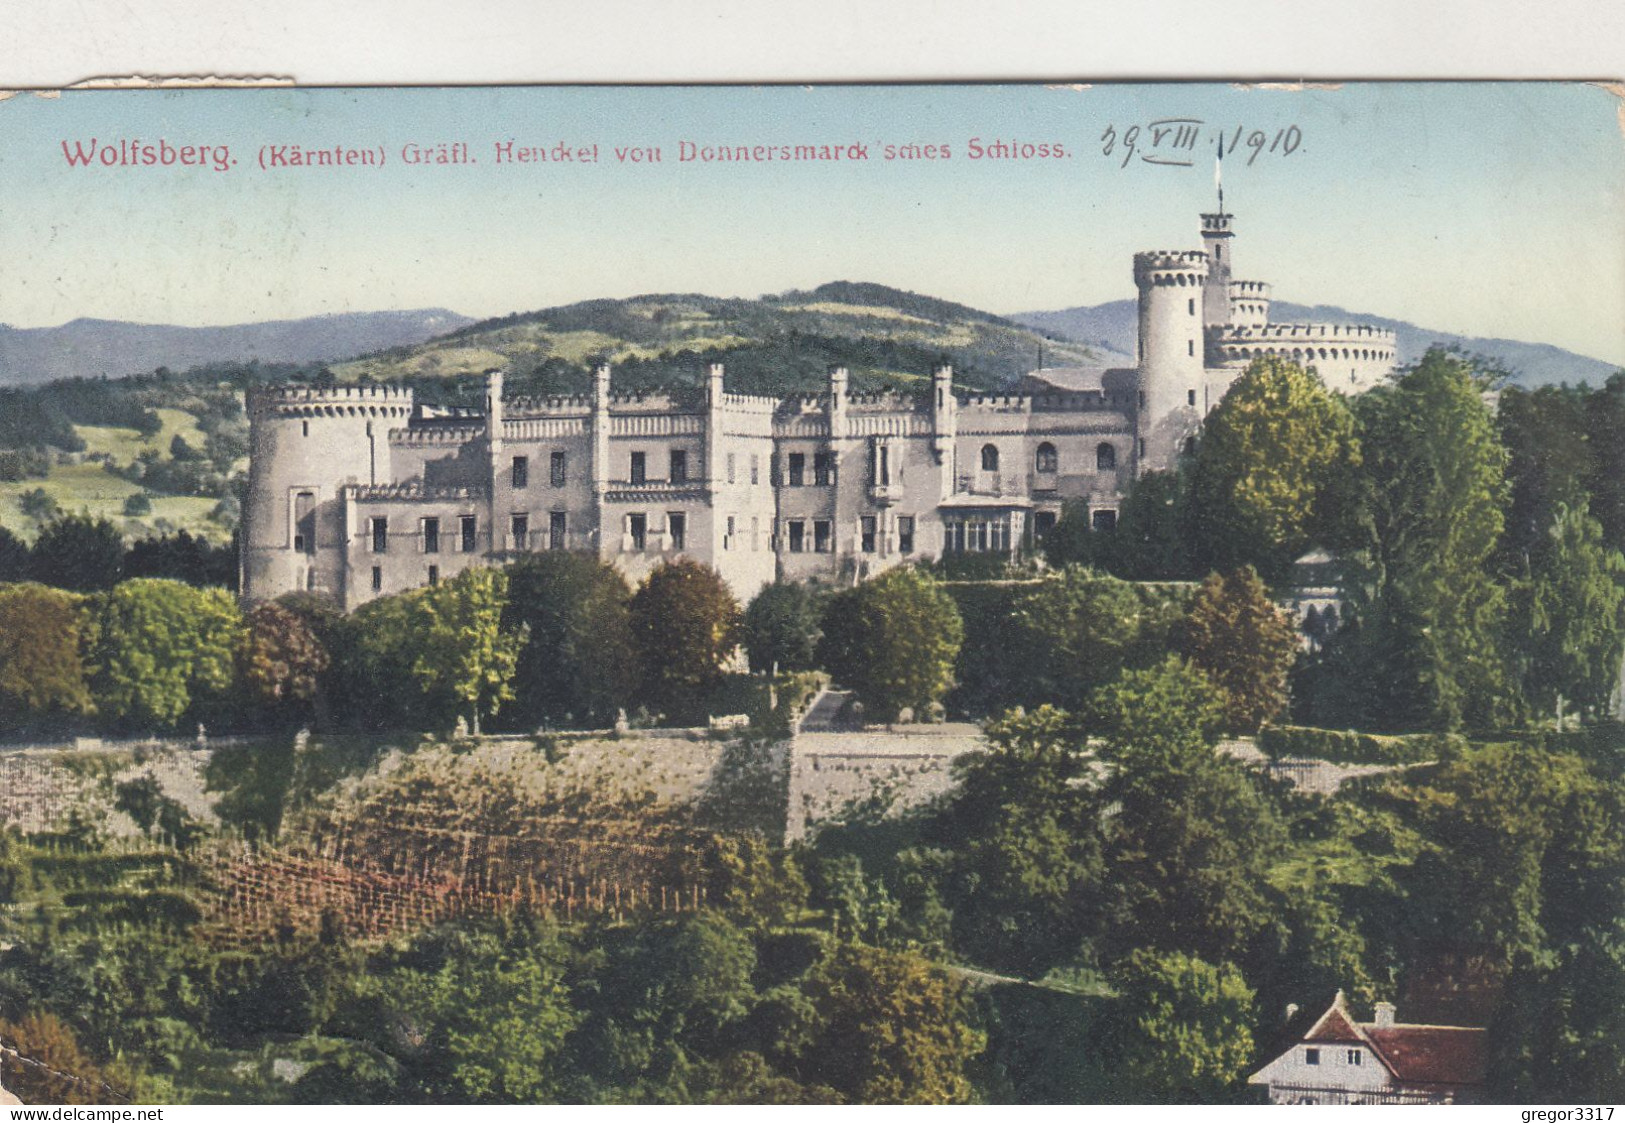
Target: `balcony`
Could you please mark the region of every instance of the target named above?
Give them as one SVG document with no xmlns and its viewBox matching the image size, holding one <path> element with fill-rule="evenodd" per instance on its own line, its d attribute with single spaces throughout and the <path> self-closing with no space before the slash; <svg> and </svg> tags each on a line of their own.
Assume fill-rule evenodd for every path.
<svg viewBox="0 0 1625 1123">
<path fill-rule="evenodd" d="M 869 497 L 872 502 L 885 506 L 899 502 L 904 497 L 905 489 L 901 483 L 897 482 L 871 484 L 869 488 Z"/>
</svg>

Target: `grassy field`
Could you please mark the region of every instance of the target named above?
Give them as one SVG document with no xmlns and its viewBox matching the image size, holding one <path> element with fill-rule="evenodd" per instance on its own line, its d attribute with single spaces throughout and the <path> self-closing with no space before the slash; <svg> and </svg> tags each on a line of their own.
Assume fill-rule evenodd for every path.
<svg viewBox="0 0 1625 1123">
<path fill-rule="evenodd" d="M 157 449 L 166 459 L 174 436 L 179 435 L 193 448 L 201 450 L 205 439 L 192 414 L 178 409 L 161 408 L 155 411 L 163 423 L 162 429 L 152 439 L 144 439 L 138 431 L 129 428 L 75 425 L 75 433 L 86 443 L 86 454 L 106 454 L 122 465 L 132 462 L 144 451 Z"/>
</svg>

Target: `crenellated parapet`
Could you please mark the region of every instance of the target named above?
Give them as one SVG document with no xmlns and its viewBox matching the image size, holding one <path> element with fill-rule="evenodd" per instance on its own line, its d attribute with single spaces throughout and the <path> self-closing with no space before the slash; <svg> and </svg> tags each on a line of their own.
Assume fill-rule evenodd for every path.
<svg viewBox="0 0 1625 1123">
<path fill-rule="evenodd" d="M 253 388 L 247 394 L 247 409 L 251 418 L 379 417 L 402 418 L 411 416 L 414 404 L 413 390 L 405 386 L 364 384 L 360 385 L 318 387 L 303 385 L 287 385 Z"/>
<path fill-rule="evenodd" d="M 1208 255 L 1202 251 L 1147 251 L 1134 254 L 1134 279 L 1137 287 L 1200 285 L 1206 277 L 1208 269 Z"/>
</svg>

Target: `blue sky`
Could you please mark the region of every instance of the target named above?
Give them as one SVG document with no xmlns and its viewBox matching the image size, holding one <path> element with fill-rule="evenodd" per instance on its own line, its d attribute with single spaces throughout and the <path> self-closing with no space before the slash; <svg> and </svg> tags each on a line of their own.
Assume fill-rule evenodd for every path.
<svg viewBox="0 0 1625 1123">
<path fill-rule="evenodd" d="M 356 310 L 440 306 L 483 317 L 595 297 L 675 290 L 753 296 L 840 279 L 877 281 L 1002 312 L 1058 308 L 1131 296 L 1130 255 L 1139 249 L 1196 247 L 1196 213 L 1213 205 L 1212 136 L 1242 128 L 1243 148 L 1225 158 L 1226 200 L 1237 221 L 1237 275 L 1272 282 L 1278 299 L 1330 303 L 1452 331 L 1546 342 L 1625 364 L 1625 148 L 1616 96 L 1581 84 L 1374 84 L 1295 90 L 1171 85 L 1046 88 L 1041 86 L 132 91 L 17 96 L 0 104 L 0 322 L 34 327 L 85 317 L 208 325 Z M 200 168 L 67 167 L 62 143 L 230 144 L 237 166 L 225 173 Z M 867 144 L 867 163 L 703 164 L 677 160 L 680 141 L 704 145 Z M 382 148 L 384 168 L 260 171 L 256 155 L 264 144 Z M 522 145 L 598 144 L 599 165 L 496 165 L 494 143 L 512 139 Z M 1062 146 L 1065 158 L 969 160 L 972 138 Z M 1195 153 L 1146 144 L 1149 122 L 1176 117 L 1202 121 Z M 1104 132 L 1141 126 L 1140 154 L 1185 156 L 1188 169 L 1102 154 Z M 403 145 L 466 142 L 477 165 L 408 167 Z M 884 161 L 886 143 L 948 145 L 949 160 Z M 614 147 L 660 146 L 661 164 L 620 165 Z M 1247 161 L 1254 132 L 1278 147 Z M 1278 151 L 1295 126 L 1297 150 Z"/>
</svg>

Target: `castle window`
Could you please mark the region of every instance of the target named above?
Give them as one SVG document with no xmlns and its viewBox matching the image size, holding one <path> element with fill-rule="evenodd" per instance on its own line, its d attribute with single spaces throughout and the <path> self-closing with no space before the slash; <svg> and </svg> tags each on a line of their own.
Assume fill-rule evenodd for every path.
<svg viewBox="0 0 1625 1123">
<path fill-rule="evenodd" d="M 511 517 L 511 528 L 512 548 L 516 550 L 529 550 L 529 534 L 528 515 L 516 514 Z"/>
<path fill-rule="evenodd" d="M 639 451 L 631 452 L 630 463 L 630 483 L 635 484 L 642 484 L 647 482 L 646 453 Z"/>
<path fill-rule="evenodd" d="M 686 514 L 678 512 L 669 512 L 667 518 L 667 523 L 669 539 L 669 548 L 675 550 L 684 550 L 686 545 Z"/>
<path fill-rule="evenodd" d="M 436 517 L 425 517 L 421 522 L 420 548 L 423 553 L 440 553 L 440 520 Z"/>
<path fill-rule="evenodd" d="M 1053 529 L 1057 520 L 1056 511 L 1039 511 L 1035 513 L 1033 526 L 1034 538 L 1040 541 Z"/>
<path fill-rule="evenodd" d="M 865 553 L 874 553 L 876 549 L 876 519 L 872 516 L 863 516 L 860 521 L 861 550 Z"/>
<path fill-rule="evenodd" d="M 672 450 L 669 455 L 669 478 L 671 483 L 676 484 L 687 483 L 688 477 L 687 452 L 682 450 Z"/>
<path fill-rule="evenodd" d="M 735 534 L 735 516 L 729 515 L 726 519 L 726 528 L 723 545 L 724 549 L 731 549 Z"/>
<path fill-rule="evenodd" d="M 1045 442 L 1038 447 L 1035 460 L 1035 467 L 1037 472 L 1043 474 L 1052 474 L 1058 472 L 1058 456 L 1056 448 L 1052 443 Z"/>
<path fill-rule="evenodd" d="M 726 474 L 727 482 L 731 485 L 735 483 L 735 453 L 729 452 L 726 458 Z"/>
<path fill-rule="evenodd" d="M 759 547 L 759 516 L 752 516 L 751 521 L 751 549 L 754 553 Z"/>
<path fill-rule="evenodd" d="M 750 482 L 753 486 L 759 484 L 759 454 L 752 454 L 750 458 Z"/>
<path fill-rule="evenodd" d="M 428 566 L 427 582 L 431 587 L 439 584 L 439 567 L 432 564 Z"/>
<path fill-rule="evenodd" d="M 1304 1061 L 1307 1066 L 1319 1066 L 1320 1062 L 1320 1050 L 1317 1048 L 1305 1048 Z"/>
<path fill-rule="evenodd" d="M 550 478 L 552 486 L 561 487 L 565 485 L 567 476 L 567 468 L 566 453 L 562 451 L 551 452 L 550 463 Z"/>
<path fill-rule="evenodd" d="M 885 486 L 890 485 L 889 454 L 889 446 L 880 443 L 876 450 L 876 469 L 877 477 L 875 481 L 878 485 Z"/>
<path fill-rule="evenodd" d="M 314 553 L 315 527 L 315 494 L 310 491 L 302 491 L 295 494 L 295 523 L 294 550 L 301 553 Z"/>
<path fill-rule="evenodd" d="M 1097 510 L 1092 513 L 1091 520 L 1092 530 L 1109 532 L 1115 530 L 1117 513 L 1115 510 Z"/>
<path fill-rule="evenodd" d="M 789 486 L 796 487 L 803 486 L 805 469 L 805 455 L 801 453 L 789 453 L 788 458 L 788 466 Z"/>
<path fill-rule="evenodd" d="M 370 521 L 371 549 L 373 553 L 387 553 L 387 517 L 372 517 Z"/>
<path fill-rule="evenodd" d="M 515 489 L 523 489 L 528 487 L 528 457 L 522 456 L 516 456 L 512 458 L 511 475 L 511 486 Z"/>
<path fill-rule="evenodd" d="M 550 513 L 549 534 L 549 549 L 556 550 L 562 550 L 566 548 L 567 540 L 566 536 L 567 532 L 566 511 L 554 511 Z"/>
<path fill-rule="evenodd" d="M 373 592 L 381 592 L 383 585 L 383 576 L 381 567 L 376 565 L 371 567 L 371 587 Z"/>
<path fill-rule="evenodd" d="M 1195 315 L 1195 305 L 1194 298 L 1188 299 L 1188 314 Z"/>
<path fill-rule="evenodd" d="M 640 552 L 645 549 L 647 537 L 647 529 L 646 516 L 640 513 L 628 515 L 628 528 L 632 549 Z"/>
<path fill-rule="evenodd" d="M 310 434 L 309 423 L 307 419 L 302 422 L 302 436 L 309 437 Z"/>
<path fill-rule="evenodd" d="M 1188 340 L 1187 344 L 1188 356 L 1194 356 L 1194 340 Z"/>
<path fill-rule="evenodd" d="M 1188 405 L 1194 407 L 1196 404 L 1196 389 L 1188 389 Z"/>
<path fill-rule="evenodd" d="M 911 517 L 899 517 L 897 521 L 898 544 L 899 552 L 903 554 L 910 554 L 914 551 L 915 518 Z"/>
<path fill-rule="evenodd" d="M 477 520 L 475 515 L 465 515 L 460 518 L 461 551 L 465 553 L 474 553 L 477 549 L 476 535 L 477 531 Z"/>
<path fill-rule="evenodd" d="M 1116 454 L 1115 447 L 1109 443 L 1103 442 L 1097 447 L 1096 456 L 1097 470 L 1104 471 L 1116 470 Z"/>
<path fill-rule="evenodd" d="M 791 520 L 787 522 L 788 536 L 788 547 L 790 552 L 799 553 L 804 551 L 805 541 L 805 523 L 801 520 Z"/>
<path fill-rule="evenodd" d="M 828 452 L 819 452 L 814 454 L 814 462 L 813 469 L 815 486 L 826 487 L 830 485 L 832 477 L 832 454 Z"/>
<path fill-rule="evenodd" d="M 995 472 L 999 470 L 999 453 L 997 447 L 991 444 L 987 444 L 982 447 L 980 455 L 982 471 Z"/>
<path fill-rule="evenodd" d="M 831 553 L 831 524 L 829 520 L 814 520 L 814 552 L 819 553 Z"/>
</svg>

